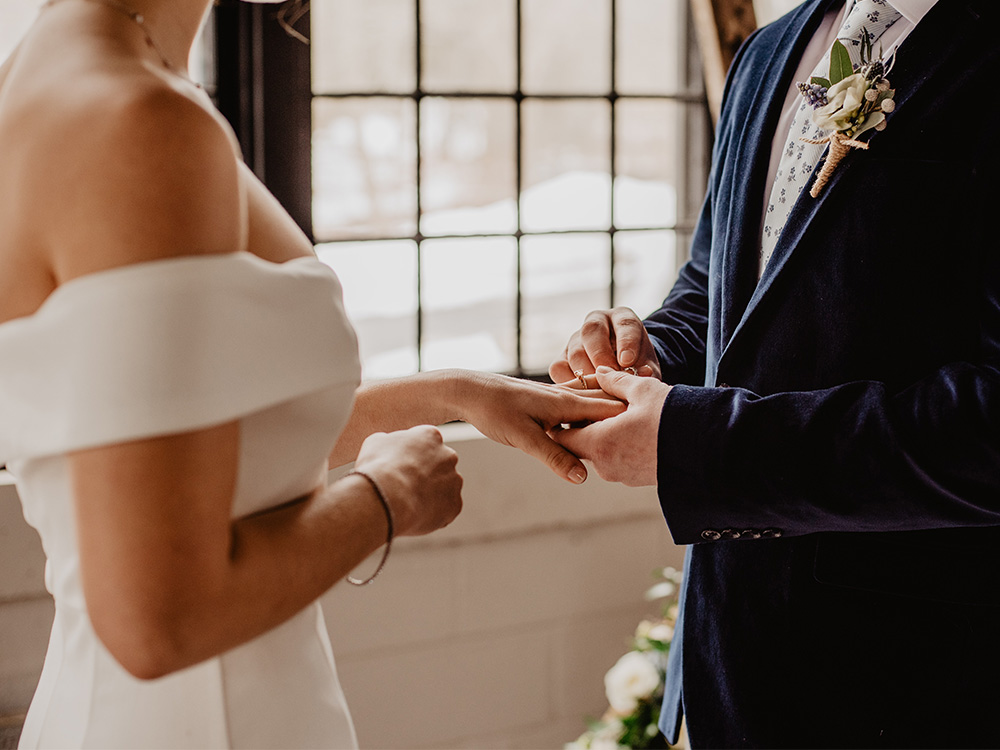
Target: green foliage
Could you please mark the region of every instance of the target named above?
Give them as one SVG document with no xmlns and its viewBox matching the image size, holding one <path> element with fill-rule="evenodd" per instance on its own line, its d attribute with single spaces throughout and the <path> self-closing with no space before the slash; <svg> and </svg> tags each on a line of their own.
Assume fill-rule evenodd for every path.
<svg viewBox="0 0 1000 750">
<path fill-rule="evenodd" d="M 635 711 L 629 716 L 622 719 L 623 730 L 618 743 L 626 748 L 665 748 L 669 747 L 657 726 L 660 713 L 660 701 L 662 694 L 653 699 L 641 701 Z"/>
<path fill-rule="evenodd" d="M 835 84 L 854 73 L 853 66 L 847 49 L 838 39 L 833 44 L 831 50 L 829 79 L 831 84 Z"/>
</svg>

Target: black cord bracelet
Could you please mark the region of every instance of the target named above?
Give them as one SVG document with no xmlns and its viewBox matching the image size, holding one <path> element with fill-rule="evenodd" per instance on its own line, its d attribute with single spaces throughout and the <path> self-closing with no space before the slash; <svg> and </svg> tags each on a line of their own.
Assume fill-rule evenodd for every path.
<svg viewBox="0 0 1000 750">
<path fill-rule="evenodd" d="M 382 571 L 389 555 L 394 534 L 394 524 L 390 507 L 381 489 L 372 477 L 361 471 L 353 470 L 345 476 L 356 475 L 362 477 L 370 484 L 383 508 L 386 516 L 388 530 L 384 552 L 378 566 L 372 575 L 366 579 L 358 579 L 349 575 L 345 578 L 351 585 L 360 586 L 371 584 Z"/>
</svg>

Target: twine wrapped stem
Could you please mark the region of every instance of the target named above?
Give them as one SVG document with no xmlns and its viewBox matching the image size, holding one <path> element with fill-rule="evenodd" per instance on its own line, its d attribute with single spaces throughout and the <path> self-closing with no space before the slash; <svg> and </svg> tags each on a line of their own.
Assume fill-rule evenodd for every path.
<svg viewBox="0 0 1000 750">
<path fill-rule="evenodd" d="M 830 143 L 830 148 L 815 182 L 810 190 L 811 197 L 817 198 L 840 162 L 849 152 L 851 148 L 868 149 L 868 143 L 851 139 L 840 132 L 833 132 L 829 136 L 818 140 L 804 138 L 800 139 L 811 144 Z"/>
</svg>

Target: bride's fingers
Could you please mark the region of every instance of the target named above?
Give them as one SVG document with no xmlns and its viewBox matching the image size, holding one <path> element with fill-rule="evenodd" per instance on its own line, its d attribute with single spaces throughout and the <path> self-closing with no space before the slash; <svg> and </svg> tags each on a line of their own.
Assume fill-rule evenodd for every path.
<svg viewBox="0 0 1000 750">
<path fill-rule="evenodd" d="M 620 398 L 601 389 L 576 390 L 573 395 L 583 397 L 561 407 L 558 415 L 561 422 L 598 421 L 614 416 L 625 410 L 625 405 Z"/>
<path fill-rule="evenodd" d="M 543 430 L 531 431 L 526 444 L 519 447 L 524 451 L 545 463 L 555 474 L 575 484 L 582 484 L 587 479 L 587 471 L 582 461 L 570 452 L 558 444 Z"/>
<path fill-rule="evenodd" d="M 568 388 L 579 391 L 590 390 L 600 390 L 600 386 L 597 381 L 596 372 L 586 376 L 582 371 L 574 371 L 572 379 L 566 379 L 555 383 L 561 387 Z"/>
<path fill-rule="evenodd" d="M 602 389 L 596 373 L 585 375 L 581 373 L 572 379 L 562 382 L 556 384 L 562 387 L 569 388 L 588 396 L 607 395 Z M 623 372 L 641 377 L 649 377 L 653 375 L 653 371 L 651 367 L 646 364 L 638 368 L 622 368 Z"/>
</svg>

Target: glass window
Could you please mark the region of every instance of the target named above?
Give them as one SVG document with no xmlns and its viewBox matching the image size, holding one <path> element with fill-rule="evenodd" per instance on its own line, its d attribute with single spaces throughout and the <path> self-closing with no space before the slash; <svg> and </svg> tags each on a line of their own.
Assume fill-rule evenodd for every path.
<svg viewBox="0 0 1000 750">
<path fill-rule="evenodd" d="M 345 93 L 361 91 L 411 93 L 416 85 L 416 13 L 414 0 L 321 0 L 310 5 L 314 41 L 311 45 L 313 88 L 317 93 Z"/>
<path fill-rule="evenodd" d="M 678 219 L 678 195 L 683 189 L 685 162 L 682 156 L 687 144 L 680 139 L 686 128 L 686 106 L 670 100 L 642 99 L 624 99 L 616 106 L 616 128 L 615 225 L 619 228 L 674 226 Z"/>
<path fill-rule="evenodd" d="M 686 45 L 666 43 L 662 37 L 664 28 L 684 29 L 687 0 L 617 0 L 616 35 L 616 72 L 618 93 L 630 95 L 657 94 L 663 95 L 686 91 L 688 86 L 687 59 L 689 53 Z"/>
<path fill-rule="evenodd" d="M 326 0 L 312 4 L 312 222 L 321 257 L 342 273 L 348 310 L 357 325 L 367 377 L 380 377 L 451 365 L 542 376 L 589 310 L 625 303 L 645 315 L 663 300 L 682 262 L 705 187 L 710 133 L 697 58 L 690 44 L 687 0 L 353 0 Z"/>
<path fill-rule="evenodd" d="M 509 0 L 421 0 L 421 15 L 422 88 L 434 92 L 473 91 L 514 93 L 517 84 L 516 27 L 516 1 Z"/>
<path fill-rule="evenodd" d="M 529 372 L 545 372 L 554 357 L 562 352 L 570 333 L 578 329 L 586 314 L 595 309 L 606 308 L 610 305 L 611 256 L 609 235 L 605 233 L 540 235 L 524 237 L 522 241 L 522 292 L 523 296 L 522 355 L 525 370 Z"/>
<path fill-rule="evenodd" d="M 523 105 L 523 148 L 522 169 L 524 176 L 521 195 L 522 227 L 528 231 L 587 229 L 607 229 L 611 226 L 610 201 L 611 175 L 611 105 L 605 100 L 529 100 Z"/>
<path fill-rule="evenodd" d="M 461 367 L 495 371 L 513 371 L 517 366 L 516 322 L 517 318 L 517 246 L 513 237 L 429 239 L 423 243 L 420 255 L 424 329 L 421 345 L 422 363 L 425 369 Z"/>
<path fill-rule="evenodd" d="M 412 235 L 416 230 L 417 207 L 416 160 L 416 114 L 414 102 L 404 98 L 371 97 L 319 99 L 314 100 L 312 157 L 314 234 L 318 241 L 363 237 L 380 238 Z"/>
<path fill-rule="evenodd" d="M 606 94 L 612 89 L 611 70 L 611 39 L 612 3 L 607 0 L 530 0 L 522 3 L 523 75 L 523 91 L 532 94 Z"/>
<path fill-rule="evenodd" d="M 503 233 L 513 234 L 517 226 L 516 111 L 513 101 L 502 99 L 428 97 L 421 100 L 421 185 L 422 213 L 420 219 L 420 231 L 425 235 Z"/>
<path fill-rule="evenodd" d="M 614 272 L 616 296 L 616 304 L 629 307 L 644 317 L 658 309 L 670 288 L 679 268 L 678 233 L 673 231 L 621 231 L 614 235 Z"/>
</svg>

